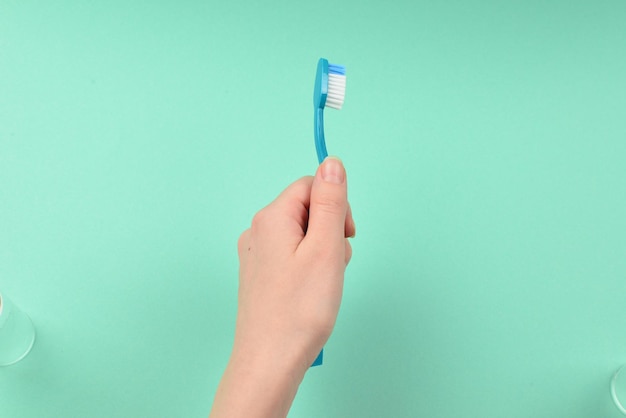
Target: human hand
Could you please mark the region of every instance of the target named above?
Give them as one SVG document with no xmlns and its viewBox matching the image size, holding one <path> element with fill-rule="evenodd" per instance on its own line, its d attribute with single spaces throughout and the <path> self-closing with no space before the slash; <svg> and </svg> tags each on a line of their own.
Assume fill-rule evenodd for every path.
<svg viewBox="0 0 626 418">
<path fill-rule="evenodd" d="M 269 417 L 286 415 L 301 380 L 332 332 L 340 306 L 345 269 L 352 255 L 352 250 L 347 238 L 355 235 L 355 226 L 347 199 L 347 186 L 345 170 L 340 160 L 330 157 L 319 166 L 315 177 L 304 177 L 290 185 L 270 204 L 256 214 L 249 229 L 243 232 L 238 243 L 240 270 L 237 321 L 232 356 L 217 393 L 212 416 L 224 416 Z"/>
<path fill-rule="evenodd" d="M 238 245 L 240 261 L 240 281 L 236 344 L 249 345 L 257 350 L 259 346 L 284 350 L 283 359 L 297 354 L 303 367 L 309 367 L 328 338 L 334 326 L 342 295 L 344 272 L 351 256 L 351 247 L 346 237 L 354 236 L 355 228 L 348 206 L 345 171 L 339 159 L 329 158 L 320 167 L 315 177 L 305 177 L 292 184 L 272 203 L 257 213 L 252 222 L 252 226 L 241 235 Z"/>
</svg>

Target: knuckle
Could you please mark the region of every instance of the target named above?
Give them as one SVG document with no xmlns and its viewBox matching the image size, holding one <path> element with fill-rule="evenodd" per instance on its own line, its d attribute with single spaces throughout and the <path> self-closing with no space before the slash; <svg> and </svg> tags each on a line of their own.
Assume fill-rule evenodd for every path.
<svg viewBox="0 0 626 418">
<path fill-rule="evenodd" d="M 260 229 L 263 229 L 264 225 L 266 224 L 268 220 L 268 215 L 266 207 L 255 214 L 252 220 L 251 225 L 251 229 L 252 231 L 256 231 Z"/>
<path fill-rule="evenodd" d="M 249 244 L 249 229 L 243 232 L 239 237 L 237 244 L 238 249 L 240 253 L 241 253 L 248 248 Z"/>
<path fill-rule="evenodd" d="M 325 311 L 322 313 L 318 312 L 317 315 L 311 316 L 308 320 L 311 328 L 309 329 L 314 330 L 314 333 L 320 340 L 325 341 L 328 339 L 332 332 L 335 324 L 335 316 L 329 311 Z"/>
<path fill-rule="evenodd" d="M 348 265 L 352 258 L 352 247 L 349 241 L 346 238 L 345 243 L 345 264 Z"/>
<path fill-rule="evenodd" d="M 248 234 L 249 229 L 246 229 L 246 230 L 242 232 L 237 241 L 237 247 L 241 252 L 241 249 L 247 246 L 249 241 Z"/>
<path fill-rule="evenodd" d="M 345 213 L 347 209 L 344 199 L 337 198 L 337 197 L 329 193 L 325 194 L 322 194 L 317 198 L 315 203 L 320 210 L 328 213 L 337 214 Z"/>
<path fill-rule="evenodd" d="M 307 249 L 307 255 L 311 261 L 313 265 L 317 264 L 325 266 L 330 266 L 334 264 L 334 261 L 338 256 L 336 248 L 332 245 L 328 244 L 327 240 L 323 239 L 318 239 L 317 237 L 309 242 L 311 245 Z"/>
</svg>

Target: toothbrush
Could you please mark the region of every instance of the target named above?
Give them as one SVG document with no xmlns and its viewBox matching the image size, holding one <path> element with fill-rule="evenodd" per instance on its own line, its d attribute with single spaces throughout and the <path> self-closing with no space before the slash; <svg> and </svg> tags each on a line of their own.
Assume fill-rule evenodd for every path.
<svg viewBox="0 0 626 418">
<path fill-rule="evenodd" d="M 314 121 L 315 143 L 319 163 L 321 164 L 328 155 L 326 148 L 324 130 L 324 110 L 325 106 L 340 110 L 343 104 L 345 96 L 346 80 L 346 71 L 343 65 L 329 63 L 327 59 L 321 58 L 318 62 L 314 91 Z"/>
<path fill-rule="evenodd" d="M 325 106 L 340 110 L 344 102 L 346 82 L 345 67 L 342 65 L 329 63 L 326 59 L 320 58 L 318 62 L 317 71 L 314 89 L 314 125 L 315 143 L 319 164 L 321 164 L 328 155 L 325 142 L 324 127 L 324 110 Z M 322 365 L 323 361 L 323 348 L 311 366 L 315 366 Z"/>
</svg>

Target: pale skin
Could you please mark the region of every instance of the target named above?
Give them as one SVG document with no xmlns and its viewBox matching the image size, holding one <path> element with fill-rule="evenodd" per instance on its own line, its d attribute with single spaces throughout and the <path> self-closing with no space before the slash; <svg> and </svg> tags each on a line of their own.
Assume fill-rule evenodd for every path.
<svg viewBox="0 0 626 418">
<path fill-rule="evenodd" d="M 243 232 L 239 239 L 238 250 L 240 262 L 238 308 L 234 342 L 230 359 L 216 392 L 210 418 L 265 418 L 286 417 L 305 374 L 328 339 L 334 327 L 341 302 L 345 269 L 353 253 L 348 238 L 355 236 L 355 227 L 347 197 L 346 172 L 340 160 L 329 156 L 320 166 L 315 176 L 304 177 L 291 184 L 270 204 L 256 214 L 249 229 Z"/>
</svg>

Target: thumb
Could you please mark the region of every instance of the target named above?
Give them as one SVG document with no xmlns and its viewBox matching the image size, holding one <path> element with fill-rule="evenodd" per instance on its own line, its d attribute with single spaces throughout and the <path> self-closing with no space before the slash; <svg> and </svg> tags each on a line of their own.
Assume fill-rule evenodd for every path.
<svg viewBox="0 0 626 418">
<path fill-rule="evenodd" d="M 313 183 L 311 191 L 307 237 L 314 242 L 314 245 L 322 245 L 333 251 L 344 251 L 345 225 L 348 208 L 346 172 L 341 160 L 335 157 L 327 157 L 318 168 Z"/>
</svg>

